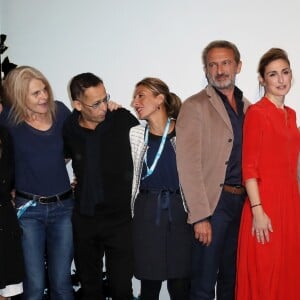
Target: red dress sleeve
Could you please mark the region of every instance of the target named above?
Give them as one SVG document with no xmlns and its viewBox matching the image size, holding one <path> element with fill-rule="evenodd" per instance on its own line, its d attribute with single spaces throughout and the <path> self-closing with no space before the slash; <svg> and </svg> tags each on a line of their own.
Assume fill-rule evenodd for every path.
<svg viewBox="0 0 300 300">
<path fill-rule="evenodd" d="M 245 116 L 243 131 L 243 136 L 242 159 L 242 167 L 243 181 L 252 178 L 256 178 L 258 181 L 260 177 L 258 165 L 259 159 L 261 152 L 261 148 L 263 132 L 263 114 L 257 107 L 252 106 L 248 110 Z"/>
</svg>

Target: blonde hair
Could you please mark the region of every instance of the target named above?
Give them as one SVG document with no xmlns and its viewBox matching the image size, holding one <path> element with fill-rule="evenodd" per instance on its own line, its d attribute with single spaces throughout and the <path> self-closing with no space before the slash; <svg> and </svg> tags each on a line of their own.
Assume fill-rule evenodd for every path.
<svg viewBox="0 0 300 300">
<path fill-rule="evenodd" d="M 24 121 L 29 117 L 27 108 L 26 103 L 28 97 L 29 85 L 32 79 L 40 80 L 45 84 L 45 88 L 48 94 L 48 100 L 49 110 L 52 120 L 55 116 L 56 107 L 55 104 L 53 94 L 51 87 L 48 81 L 44 75 L 38 70 L 32 67 L 28 66 L 21 66 L 16 68 L 9 72 L 5 79 L 3 84 L 4 92 L 4 96 L 7 101 L 11 106 L 10 116 L 13 122 L 17 125 Z"/>
</svg>

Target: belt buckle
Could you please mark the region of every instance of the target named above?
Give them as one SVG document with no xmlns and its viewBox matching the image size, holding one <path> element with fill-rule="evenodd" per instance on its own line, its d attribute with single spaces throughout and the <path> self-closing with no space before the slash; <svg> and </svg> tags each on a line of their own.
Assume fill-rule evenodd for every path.
<svg viewBox="0 0 300 300">
<path fill-rule="evenodd" d="M 49 197 L 42 196 L 38 198 L 38 202 L 41 204 L 47 204 L 49 203 L 45 200 Z"/>
<path fill-rule="evenodd" d="M 238 190 L 239 189 L 242 187 L 238 185 L 235 186 L 233 186 L 232 193 L 234 194 L 238 194 L 239 193 Z"/>
<path fill-rule="evenodd" d="M 242 185 L 238 185 L 233 187 L 233 193 L 235 194 L 239 194 L 237 195 L 242 194 L 242 190 L 240 193 L 238 190 L 243 188 L 243 186 Z"/>
</svg>

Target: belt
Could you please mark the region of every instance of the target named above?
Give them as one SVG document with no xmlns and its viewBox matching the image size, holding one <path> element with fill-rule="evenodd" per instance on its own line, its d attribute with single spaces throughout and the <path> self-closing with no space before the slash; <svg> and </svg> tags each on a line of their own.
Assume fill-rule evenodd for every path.
<svg viewBox="0 0 300 300">
<path fill-rule="evenodd" d="M 180 194 L 180 190 L 179 189 L 175 190 L 169 189 L 152 189 L 148 190 L 144 189 L 141 189 L 140 192 L 142 194 L 149 194 L 149 193 L 158 195 L 157 196 L 156 213 L 155 224 L 158 226 L 160 224 L 161 216 L 161 212 L 162 210 L 166 210 L 168 215 L 168 219 L 169 223 L 172 223 L 172 219 L 171 204 L 171 199 L 172 195 L 176 194 Z"/>
<path fill-rule="evenodd" d="M 245 188 L 242 186 L 236 185 L 238 186 L 233 186 L 224 184 L 223 186 L 223 190 L 232 194 L 241 195 L 245 193 Z"/>
<path fill-rule="evenodd" d="M 43 196 L 27 193 L 19 191 L 16 191 L 16 195 L 25 199 L 37 201 L 42 204 L 46 204 L 64 200 L 71 198 L 73 194 L 73 189 L 72 191 L 71 189 L 66 192 L 59 194 L 51 196 Z"/>
</svg>

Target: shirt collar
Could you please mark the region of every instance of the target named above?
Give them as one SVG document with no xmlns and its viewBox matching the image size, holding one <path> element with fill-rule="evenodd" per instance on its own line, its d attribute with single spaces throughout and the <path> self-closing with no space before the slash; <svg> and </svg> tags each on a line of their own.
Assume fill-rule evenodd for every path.
<svg viewBox="0 0 300 300">
<path fill-rule="evenodd" d="M 234 96 L 237 106 L 238 113 L 243 113 L 244 103 L 242 100 L 243 98 L 243 93 L 239 88 L 235 86 L 234 89 Z M 223 102 L 225 106 L 229 103 L 226 95 L 225 95 L 220 91 L 214 87 L 213 87 L 217 94 L 219 95 Z"/>
</svg>

